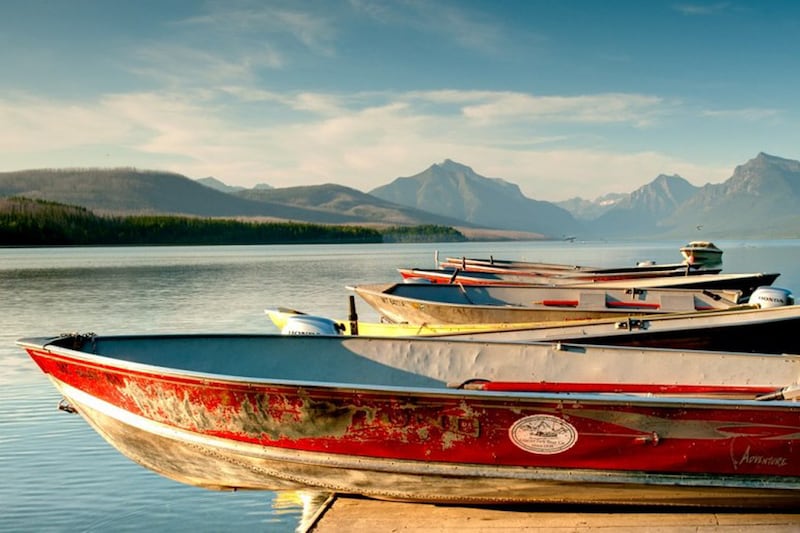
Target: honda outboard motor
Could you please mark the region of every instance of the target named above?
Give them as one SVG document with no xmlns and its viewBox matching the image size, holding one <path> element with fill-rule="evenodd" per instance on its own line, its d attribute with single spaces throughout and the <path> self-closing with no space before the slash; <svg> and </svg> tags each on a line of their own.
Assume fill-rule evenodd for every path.
<svg viewBox="0 0 800 533">
<path fill-rule="evenodd" d="M 783 288 L 768 286 L 763 286 L 757 288 L 752 294 L 749 299 L 749 304 L 757 304 L 762 308 L 770 308 L 791 305 L 795 305 L 795 300 L 791 291 Z"/>
<path fill-rule="evenodd" d="M 300 315 L 290 317 L 281 331 L 282 334 L 287 335 L 341 335 L 340 328 L 336 322 L 327 318 L 308 315 Z"/>
</svg>

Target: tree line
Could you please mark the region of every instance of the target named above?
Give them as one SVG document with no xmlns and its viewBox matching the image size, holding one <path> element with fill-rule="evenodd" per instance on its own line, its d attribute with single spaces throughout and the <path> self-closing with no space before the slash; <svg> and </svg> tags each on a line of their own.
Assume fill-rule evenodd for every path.
<svg viewBox="0 0 800 533">
<path fill-rule="evenodd" d="M 461 241 L 467 240 L 461 233 L 450 227 L 432 225 L 388 228 L 379 230 L 360 226 L 315 224 L 298 222 L 258 222 L 224 219 L 160 215 L 99 216 L 87 209 L 55 202 L 18 197 L 0 198 L 0 246 L 106 245 L 191 245 L 355 243 Z"/>
</svg>

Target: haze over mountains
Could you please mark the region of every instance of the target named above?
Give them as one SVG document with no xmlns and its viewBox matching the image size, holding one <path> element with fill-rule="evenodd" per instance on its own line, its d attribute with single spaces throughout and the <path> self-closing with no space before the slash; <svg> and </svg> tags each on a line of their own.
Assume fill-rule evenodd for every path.
<svg viewBox="0 0 800 533">
<path fill-rule="evenodd" d="M 330 224 L 418 225 L 437 224 L 472 230 L 486 228 L 520 238 L 563 238 L 570 235 L 580 239 L 729 238 L 795 238 L 800 236 L 800 162 L 762 153 L 736 168 L 730 178 L 722 183 L 696 187 L 680 176 L 661 175 L 631 193 L 610 192 L 597 200 L 573 199 L 556 204 L 525 197 L 518 186 L 503 179 L 482 177 L 467 166 L 447 159 L 411 177 L 399 177 L 366 193 L 336 184 L 275 189 L 263 184 L 251 189 L 229 186 L 213 178 L 194 180 L 172 173 L 131 169 L 48 169 L 0 173 L 0 197 L 21 196 L 82 206 L 101 214 L 178 214 L 208 217 L 248 217 Z"/>
<path fill-rule="evenodd" d="M 619 236 L 634 236 L 643 232 L 654 234 L 663 231 L 661 224 L 664 219 L 670 217 L 676 210 L 681 205 L 695 194 L 699 188 L 694 186 L 678 175 L 669 176 L 661 174 L 650 183 L 638 189 L 627 195 L 622 195 L 594 220 L 593 224 L 604 232 Z M 635 226 L 630 225 L 632 221 L 638 221 Z"/>
<path fill-rule="evenodd" d="M 699 229 L 708 238 L 788 238 L 800 236 L 800 162 L 760 153 L 756 157 L 735 168 L 731 177 L 721 183 L 696 187 L 681 179 L 657 179 L 629 194 L 630 205 L 623 199 L 604 215 L 595 221 L 599 229 L 620 236 L 640 236 L 640 229 L 623 229 L 618 223 L 628 215 L 627 225 L 636 221 L 637 209 L 644 205 L 650 205 L 654 214 L 639 221 L 643 224 L 650 223 L 645 229 L 657 235 L 675 236 L 696 234 Z"/>
</svg>

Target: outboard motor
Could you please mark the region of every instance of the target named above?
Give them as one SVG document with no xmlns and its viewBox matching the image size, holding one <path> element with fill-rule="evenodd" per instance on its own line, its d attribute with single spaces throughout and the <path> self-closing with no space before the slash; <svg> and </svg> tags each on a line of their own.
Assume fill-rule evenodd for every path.
<svg viewBox="0 0 800 533">
<path fill-rule="evenodd" d="M 768 286 L 763 286 L 757 288 L 752 294 L 749 299 L 749 304 L 757 304 L 762 308 L 770 308 L 791 305 L 795 305 L 795 300 L 791 291 L 783 288 Z"/>
<path fill-rule="evenodd" d="M 281 333 L 285 335 L 331 335 L 335 336 L 341 334 L 339 325 L 334 321 L 327 318 L 309 315 L 299 315 L 288 318 L 284 327 L 282 328 Z"/>
</svg>

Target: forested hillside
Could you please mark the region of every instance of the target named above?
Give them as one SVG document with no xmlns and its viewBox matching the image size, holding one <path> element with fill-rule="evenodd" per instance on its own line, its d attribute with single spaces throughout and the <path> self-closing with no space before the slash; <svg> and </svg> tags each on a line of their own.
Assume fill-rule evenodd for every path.
<svg viewBox="0 0 800 533">
<path fill-rule="evenodd" d="M 210 188 L 179 174 L 167 172 L 141 170 L 133 168 L 115 168 L 111 169 L 42 169 L 0 173 L 0 197 L 16 196 L 53 201 L 64 204 L 82 206 L 101 214 L 142 214 L 185 215 L 207 217 L 269 217 L 277 219 L 326 224 L 359 222 L 350 217 L 328 212 L 323 213 L 298 207 L 245 199 Z"/>
<path fill-rule="evenodd" d="M 245 222 L 235 220 L 155 215 L 101 217 L 84 208 L 44 201 L 21 198 L 0 199 L 0 245 L 13 246 L 52 245 L 168 245 L 191 244 L 263 244 L 286 243 L 352 243 L 383 242 L 382 231 L 358 226 L 331 226 L 302 223 L 267 223 Z"/>
</svg>

